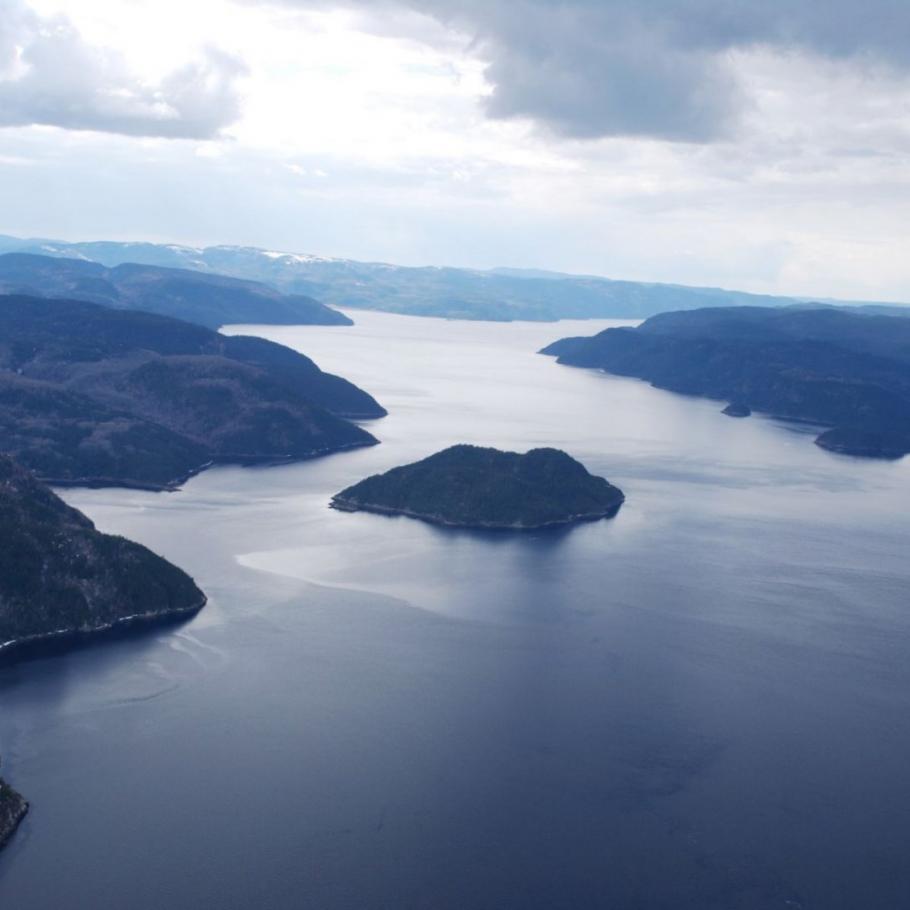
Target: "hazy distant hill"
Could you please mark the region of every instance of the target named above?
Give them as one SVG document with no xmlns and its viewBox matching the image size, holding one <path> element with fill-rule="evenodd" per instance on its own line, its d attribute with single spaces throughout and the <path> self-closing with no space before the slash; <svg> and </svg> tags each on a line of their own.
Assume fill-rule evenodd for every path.
<svg viewBox="0 0 910 910">
<path fill-rule="evenodd" d="M 600 277 L 567 275 L 531 269 L 497 269 L 490 271 L 432 267 L 416 268 L 303 255 L 232 246 L 198 248 L 176 245 L 104 242 L 70 244 L 51 241 L 19 241 L 22 249 L 47 255 L 87 259 L 112 267 L 124 263 L 139 263 L 234 276 L 265 283 L 285 293 L 309 295 L 329 305 L 444 317 L 487 320 L 519 319 L 545 321 L 567 318 L 644 318 L 660 312 L 713 306 L 750 305 L 777 306 L 803 302 L 792 298 L 765 296 L 718 289 L 612 280 Z"/>
<path fill-rule="evenodd" d="M 171 316 L 214 328 L 233 323 L 352 325 L 348 317 L 304 295 L 286 295 L 264 284 L 190 270 L 160 267 L 156 265 L 125 264 L 110 268 L 95 262 L 19 252 L 0 254 L 0 293 L 18 293 L 36 296 L 85 300 L 121 309 L 139 310 Z"/>
<path fill-rule="evenodd" d="M 263 339 L 223 336 L 204 327 L 156 315 L 113 310 L 86 302 L 12 296 L 0 297 L 0 448 L 45 478 L 73 483 L 123 483 L 165 487 L 211 462 L 304 458 L 376 442 L 370 434 L 339 416 L 376 417 L 385 413 L 370 395 L 347 381 L 323 372 L 305 356 Z"/>
<path fill-rule="evenodd" d="M 910 320 L 834 308 L 717 308 L 657 315 L 636 328 L 609 329 L 592 337 L 564 338 L 543 349 L 542 353 L 557 356 L 561 364 L 602 369 L 612 373 L 645 379 L 661 389 L 735 402 L 737 412 L 749 409 L 832 427 L 816 440 L 824 447 L 842 453 L 880 457 L 899 457 L 910 452 Z"/>
</svg>

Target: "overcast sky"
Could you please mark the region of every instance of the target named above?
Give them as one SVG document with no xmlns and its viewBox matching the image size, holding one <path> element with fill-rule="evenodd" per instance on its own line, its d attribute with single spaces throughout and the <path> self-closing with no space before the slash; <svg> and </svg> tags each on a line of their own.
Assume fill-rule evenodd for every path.
<svg viewBox="0 0 910 910">
<path fill-rule="evenodd" d="M 78 0 L 0 0 L 0 233 L 70 239 L 142 239 L 199 244 L 228 243 L 406 264 L 536 267 L 635 279 L 718 285 L 766 292 L 910 301 L 910 3 L 905 0 L 564 0 Z"/>
</svg>

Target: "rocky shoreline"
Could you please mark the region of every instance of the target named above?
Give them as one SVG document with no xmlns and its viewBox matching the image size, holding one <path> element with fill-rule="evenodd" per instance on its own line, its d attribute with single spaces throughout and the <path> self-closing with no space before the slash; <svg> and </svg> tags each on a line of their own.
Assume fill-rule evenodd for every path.
<svg viewBox="0 0 910 910">
<path fill-rule="evenodd" d="M 457 522 L 449 520 L 440 515 L 399 508 L 390 508 L 378 504 L 357 502 L 337 496 L 330 503 L 330 507 L 339 511 L 350 512 L 360 511 L 390 516 L 401 516 L 421 520 L 438 526 L 464 530 L 536 531 L 557 528 L 590 521 L 594 521 L 615 516 L 624 502 L 624 495 L 614 505 L 601 511 L 571 515 L 562 519 L 538 523 Z"/>
<path fill-rule="evenodd" d="M 910 435 L 895 435 L 838 428 L 833 428 L 822 433 L 814 442 L 821 448 L 837 454 L 863 458 L 875 458 L 889 460 L 898 460 L 910 451 Z"/>
<path fill-rule="evenodd" d="M 0 661 L 12 654 L 18 656 L 21 651 L 43 643 L 73 641 L 78 642 L 103 637 L 131 627 L 165 623 L 189 618 L 197 614 L 208 602 L 204 594 L 200 601 L 188 607 L 172 609 L 164 613 L 158 611 L 123 617 L 109 623 L 86 629 L 65 629 L 28 636 L 0 643 Z M 29 803 L 0 777 L 0 850 L 5 846 L 29 811 Z"/>
<path fill-rule="evenodd" d="M 86 628 L 70 629 L 61 629 L 43 633 L 23 636 L 19 638 L 0 643 L 0 661 L 11 654 L 27 648 L 45 643 L 70 641 L 75 642 L 84 642 L 133 627 L 175 622 L 195 616 L 207 604 L 207 598 L 204 594 L 201 600 L 191 606 L 170 609 L 166 611 L 151 611 L 118 618 L 113 621 Z"/>
<path fill-rule="evenodd" d="M 329 455 L 361 448 L 369 447 L 379 444 L 376 439 L 341 444 L 336 447 L 318 447 L 304 452 L 284 455 L 248 455 L 240 454 L 214 458 L 164 483 L 156 483 L 126 478 L 96 477 L 63 478 L 39 476 L 40 480 L 49 486 L 64 489 L 74 488 L 89 489 L 104 489 L 109 488 L 134 490 L 146 492 L 176 492 L 186 483 L 213 467 L 229 466 L 257 467 L 287 464 L 318 459 Z"/>
<path fill-rule="evenodd" d="M 4 846 L 12 836 L 28 812 L 29 806 L 25 799 L 0 778 L 0 849 Z"/>
</svg>

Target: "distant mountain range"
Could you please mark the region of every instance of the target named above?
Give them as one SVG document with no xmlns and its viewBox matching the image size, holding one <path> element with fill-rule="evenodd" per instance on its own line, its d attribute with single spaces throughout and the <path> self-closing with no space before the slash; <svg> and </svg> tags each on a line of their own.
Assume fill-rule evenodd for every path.
<svg viewBox="0 0 910 910">
<path fill-rule="evenodd" d="M 489 271 L 431 267 L 404 267 L 381 263 L 368 263 L 234 246 L 195 247 L 167 244 L 103 242 L 71 243 L 49 240 L 26 240 L 0 236 L 0 252 L 24 252 L 96 263 L 112 268 L 130 263 L 226 276 L 258 282 L 288 295 L 305 295 L 328 305 L 451 318 L 503 321 L 516 319 L 542 321 L 571 318 L 645 318 L 660 312 L 722 306 L 806 304 L 806 298 L 778 297 L 718 289 L 614 280 L 593 276 L 576 276 L 531 269 L 496 269 Z"/>
<path fill-rule="evenodd" d="M 341 378 L 323 372 L 304 355 L 261 338 L 221 335 L 205 327 L 152 314 L 114 310 L 87 302 L 0 295 L 0 448 L 44 479 L 66 484 L 121 484 L 168 488 L 214 461 L 241 462 L 305 458 L 377 442 L 367 431 L 343 418 L 380 417 L 386 412 L 369 394 Z"/>
<path fill-rule="evenodd" d="M 734 417 L 754 410 L 831 427 L 816 439 L 821 447 L 846 454 L 896 459 L 910 452 L 910 320 L 833 308 L 788 309 L 744 307 L 666 313 L 651 318 L 638 327 L 609 329 L 591 337 L 564 338 L 540 352 L 557 357 L 559 363 L 645 379 L 659 388 L 732 402 Z"/>
<path fill-rule="evenodd" d="M 283 293 L 265 284 L 190 270 L 128 263 L 109 268 L 97 262 L 19 252 L 0 254 L 0 293 L 84 300 L 120 309 L 139 310 L 183 319 L 213 328 L 233 323 L 352 325 L 348 317 L 304 295 Z"/>
</svg>

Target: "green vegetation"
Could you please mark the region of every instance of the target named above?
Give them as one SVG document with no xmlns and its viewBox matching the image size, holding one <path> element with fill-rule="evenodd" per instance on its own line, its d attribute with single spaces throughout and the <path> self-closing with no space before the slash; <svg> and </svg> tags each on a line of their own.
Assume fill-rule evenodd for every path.
<svg viewBox="0 0 910 910">
<path fill-rule="evenodd" d="M 68 483 L 120 483 L 161 488 L 171 486 L 214 461 L 250 462 L 307 457 L 374 443 L 374 437 L 344 417 L 377 417 L 386 413 L 367 393 L 343 379 L 322 372 L 311 360 L 289 349 L 259 338 L 225 337 L 206 328 L 155 315 L 111 310 L 92 303 L 0 296 L 0 449 L 49 480 Z"/>
<path fill-rule="evenodd" d="M 2 847 L 12 835 L 28 811 L 28 805 L 20 795 L 0 778 L 0 847 Z"/>
<path fill-rule="evenodd" d="M 85 516 L 65 504 L 57 495 L 10 459 L 0 456 L 0 649 L 31 638 L 93 632 L 110 628 L 129 620 L 148 619 L 192 613 L 202 607 L 206 599 L 187 574 L 144 547 L 120 537 L 101 534 Z"/>
<path fill-rule="evenodd" d="M 578 462 L 557 449 L 537 449 L 521 454 L 467 445 L 456 445 L 414 464 L 395 468 L 384 474 L 370 477 L 336 495 L 332 501 L 333 507 L 348 511 L 358 510 L 405 515 L 444 525 L 479 528 L 533 529 L 610 516 L 618 510 L 624 499 L 622 492 L 602 478 L 593 476 Z"/>
</svg>

